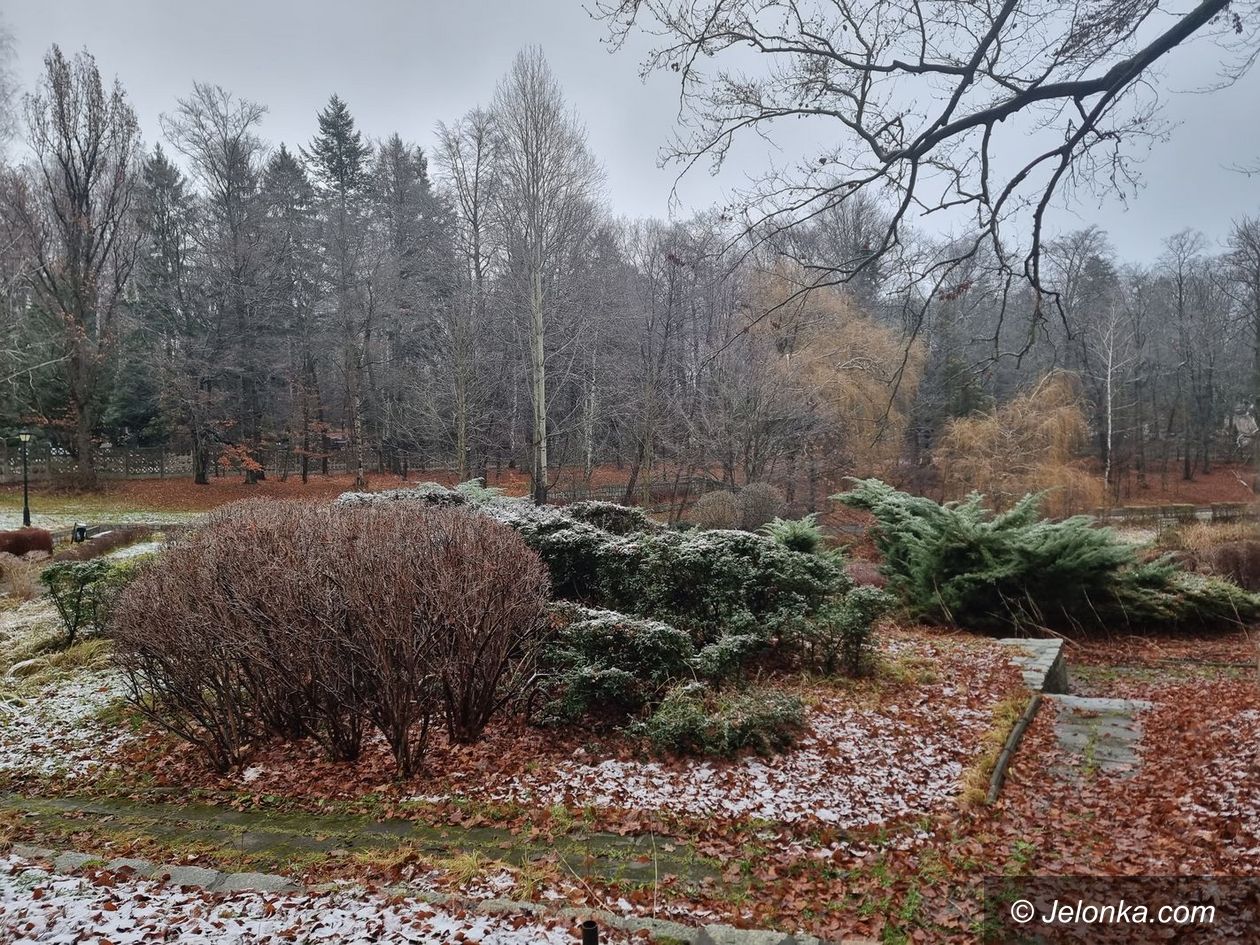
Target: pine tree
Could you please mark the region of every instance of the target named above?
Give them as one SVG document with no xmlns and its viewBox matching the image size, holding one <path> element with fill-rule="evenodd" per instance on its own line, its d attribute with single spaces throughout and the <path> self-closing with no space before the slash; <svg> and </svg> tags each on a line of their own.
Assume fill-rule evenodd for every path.
<svg viewBox="0 0 1260 945">
<path fill-rule="evenodd" d="M 290 455 L 297 456 L 302 482 L 308 482 L 311 458 L 316 455 L 326 461 L 328 448 L 319 378 L 320 327 L 315 309 L 318 298 L 318 259 L 312 222 L 316 193 L 303 165 L 283 143 L 268 162 L 263 175 L 262 196 L 266 207 L 265 242 L 267 256 L 274 261 L 274 282 L 271 293 L 272 319 L 287 340 L 285 373 L 288 390 L 288 408 L 284 423 L 284 441 L 282 479 L 287 476 Z"/>
<path fill-rule="evenodd" d="M 366 488 L 364 441 L 364 390 L 367 356 L 374 327 L 374 309 L 362 280 L 363 258 L 367 240 L 366 201 L 370 147 L 364 143 L 345 102 L 334 94 L 318 116 L 319 133 L 305 152 L 323 209 L 325 252 L 329 262 L 336 320 L 341 333 L 346 409 L 356 461 L 355 488 Z"/>
<path fill-rule="evenodd" d="M 323 195 L 332 194 L 345 201 L 357 193 L 368 183 L 367 164 L 372 148 L 364 143 L 345 102 L 333 93 L 327 105 L 317 116 L 319 132 L 304 155 L 310 165 L 318 187 Z"/>
</svg>

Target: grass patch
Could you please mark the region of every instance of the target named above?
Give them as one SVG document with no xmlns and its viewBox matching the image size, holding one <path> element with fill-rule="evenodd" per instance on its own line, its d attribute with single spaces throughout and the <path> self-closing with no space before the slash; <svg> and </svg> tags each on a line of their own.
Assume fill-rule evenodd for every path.
<svg viewBox="0 0 1260 945">
<path fill-rule="evenodd" d="M 1164 550 L 1202 553 L 1220 544 L 1238 541 L 1253 540 L 1260 540 L 1260 522 L 1250 521 L 1234 521 L 1232 522 L 1195 522 L 1162 531 L 1156 541 L 1157 547 Z"/>
<path fill-rule="evenodd" d="M 963 773 L 960 780 L 961 788 L 959 803 L 965 807 L 978 807 L 986 802 L 989 783 L 1005 743 L 1015 725 L 1021 716 L 1028 702 L 1027 693 L 1021 692 L 1001 701 L 993 708 L 989 727 L 983 737 L 981 754 Z"/>
</svg>

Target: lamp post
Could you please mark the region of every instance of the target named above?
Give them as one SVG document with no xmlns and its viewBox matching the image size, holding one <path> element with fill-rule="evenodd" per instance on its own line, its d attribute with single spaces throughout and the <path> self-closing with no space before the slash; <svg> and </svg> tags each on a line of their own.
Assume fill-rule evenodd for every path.
<svg viewBox="0 0 1260 945">
<path fill-rule="evenodd" d="M 28 458 L 28 445 L 31 439 L 31 433 L 25 430 L 19 433 L 19 439 L 21 443 L 22 472 L 23 476 L 23 527 L 30 527 L 31 521 L 29 503 Z"/>
</svg>

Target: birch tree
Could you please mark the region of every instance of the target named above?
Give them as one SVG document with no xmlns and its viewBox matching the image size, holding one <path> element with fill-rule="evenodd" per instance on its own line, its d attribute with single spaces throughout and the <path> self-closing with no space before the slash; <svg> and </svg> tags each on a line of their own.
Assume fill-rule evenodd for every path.
<svg viewBox="0 0 1260 945">
<path fill-rule="evenodd" d="M 557 276 L 568 255 L 576 254 L 591 234 L 594 222 L 594 204 L 603 174 L 586 145 L 584 128 L 565 104 L 561 90 L 540 49 L 534 47 L 521 51 L 497 89 L 492 110 L 498 134 L 497 165 L 500 185 L 494 207 L 504 236 L 511 278 L 528 314 L 528 371 L 531 408 L 531 470 L 534 500 L 540 504 L 546 502 L 548 462 L 548 313 L 564 287 Z"/>
<path fill-rule="evenodd" d="M 492 211 L 496 198 L 497 133 L 492 113 L 477 107 L 453 125 L 439 124 L 436 158 L 454 208 L 456 246 L 462 269 L 453 327 L 452 350 L 453 357 L 455 458 L 460 478 L 465 479 L 470 472 L 472 395 L 478 338 L 484 326 L 486 296 L 496 244 L 492 223 Z"/>
</svg>

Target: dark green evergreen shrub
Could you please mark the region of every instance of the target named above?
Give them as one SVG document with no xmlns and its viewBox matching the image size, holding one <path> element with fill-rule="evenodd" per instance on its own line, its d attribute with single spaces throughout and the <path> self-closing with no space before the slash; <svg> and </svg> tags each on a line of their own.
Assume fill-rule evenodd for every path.
<svg viewBox="0 0 1260 945">
<path fill-rule="evenodd" d="M 798 642 L 806 662 L 814 668 L 828 674 L 839 671 L 851 676 L 861 676 L 871 668 L 876 642 L 874 629 L 876 622 L 896 604 L 892 595 L 873 587 L 858 587 L 824 606 L 816 617 L 801 624 Z"/>
<path fill-rule="evenodd" d="M 874 537 L 883 557 L 889 586 L 918 617 L 984 630 L 1014 633 L 1041 627 L 1086 630 L 1220 628 L 1260 617 L 1260 598 L 1227 583 L 1186 574 L 1167 558 L 1140 564 L 1132 546 L 1120 540 L 1110 529 L 1095 527 L 1091 518 L 1079 516 L 1060 521 L 1043 520 L 1039 512 L 1040 495 L 1028 495 L 1009 511 L 995 514 L 985 508 L 979 495 L 943 505 L 922 497 L 905 494 L 879 480 L 858 480 L 852 490 L 836 498 L 848 505 L 870 511 L 878 522 Z"/>
<path fill-rule="evenodd" d="M 748 624 L 748 629 L 742 632 L 728 629 L 719 635 L 717 639 L 703 646 L 696 655 L 693 665 L 698 676 L 715 683 L 719 683 L 737 676 L 752 659 L 767 649 L 772 643 L 771 637 L 753 620 L 735 622 Z"/>
<path fill-rule="evenodd" d="M 789 550 L 812 554 L 820 551 L 823 541 L 823 533 L 817 522 L 817 515 L 812 513 L 800 519 L 792 520 L 776 518 L 762 526 L 761 531 Z"/>
<path fill-rule="evenodd" d="M 541 670 L 548 675 L 552 697 L 545 714 L 554 720 L 572 722 L 597 715 L 607 721 L 621 721 L 658 701 L 671 682 L 691 676 L 695 653 L 690 635 L 665 623 L 615 612 L 561 604 L 552 609 L 563 625 L 541 655 Z"/>
<path fill-rule="evenodd" d="M 66 631 L 66 646 L 72 646 L 82 633 L 102 634 L 106 632 L 114 607 L 121 593 L 153 555 L 139 555 L 134 557 L 117 560 L 98 558 L 85 561 L 55 562 L 42 570 L 40 578 L 45 585 Z"/>
<path fill-rule="evenodd" d="M 752 620 L 764 626 L 769 637 L 781 622 L 814 613 L 830 596 L 851 586 L 841 567 L 828 556 L 806 554 L 790 550 L 766 536 L 731 530 L 697 531 L 653 530 L 646 533 L 620 535 L 575 519 L 569 509 L 536 506 L 517 500 L 480 505 L 479 510 L 513 527 L 548 565 L 556 597 L 664 621 L 690 631 L 699 647 L 714 642 L 728 628 L 739 632 Z"/>
<path fill-rule="evenodd" d="M 792 551 L 765 537 L 741 531 L 719 530 L 681 533 L 668 532 L 638 540 L 633 564 L 625 569 L 627 582 L 614 606 L 667 620 L 691 631 L 701 645 L 714 641 L 725 627 L 750 619 L 763 623 L 771 634 L 780 622 L 814 613 L 831 595 L 845 591 L 850 586 L 840 567 L 825 557 Z"/>
<path fill-rule="evenodd" d="M 746 748 L 764 755 L 785 751 L 794 745 L 804 729 L 805 713 L 803 703 L 796 697 L 778 690 L 750 689 L 735 693 L 715 693 L 699 682 L 675 686 L 639 729 L 656 751 L 671 754 L 731 756 Z"/>
<path fill-rule="evenodd" d="M 622 505 L 611 502 L 587 500 L 570 504 L 565 509 L 569 516 L 576 520 L 602 529 L 615 535 L 638 535 L 662 530 L 664 526 L 650 518 L 642 508 Z"/>
</svg>

